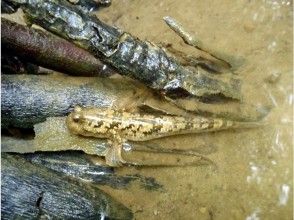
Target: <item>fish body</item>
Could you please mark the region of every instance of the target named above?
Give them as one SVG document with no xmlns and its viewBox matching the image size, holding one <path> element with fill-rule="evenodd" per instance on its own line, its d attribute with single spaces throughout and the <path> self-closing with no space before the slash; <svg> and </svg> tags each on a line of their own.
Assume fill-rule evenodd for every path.
<svg viewBox="0 0 294 220">
<path fill-rule="evenodd" d="M 126 140 L 135 141 L 145 141 L 173 135 L 208 132 L 241 127 L 250 127 L 257 124 L 255 123 L 233 121 L 217 118 L 195 117 L 191 118 L 176 116 L 170 116 L 166 115 L 162 116 L 156 116 L 148 114 L 144 114 L 130 113 L 122 111 L 117 111 L 112 109 L 92 108 L 86 108 L 76 107 L 74 111 L 67 117 L 67 126 L 72 133 L 84 136 L 90 136 L 100 138 L 112 138 L 116 136 Z"/>
</svg>

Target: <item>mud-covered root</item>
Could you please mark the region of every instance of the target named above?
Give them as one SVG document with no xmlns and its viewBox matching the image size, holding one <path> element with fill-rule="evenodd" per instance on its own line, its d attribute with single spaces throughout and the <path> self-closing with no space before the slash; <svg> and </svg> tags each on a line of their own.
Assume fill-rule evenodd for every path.
<svg viewBox="0 0 294 220">
<path fill-rule="evenodd" d="M 90 53 L 63 39 L 46 32 L 21 25 L 3 18 L 1 20 L 1 36 L 2 54 L 7 55 L 20 57 L 23 61 L 33 63 L 39 66 L 71 75 L 80 76 L 108 76 L 116 72 L 111 69 Z M 16 73 L 21 74 L 20 70 L 16 71 Z M 4 68 L 2 73 L 7 73 Z"/>
<path fill-rule="evenodd" d="M 186 95 L 200 97 L 204 96 L 217 95 L 232 99 L 240 100 L 241 94 L 240 87 L 236 86 L 234 82 L 220 77 L 213 77 L 208 73 L 201 73 L 200 68 L 192 69 L 183 65 L 174 54 L 167 53 L 165 49 L 147 41 L 143 41 L 119 29 L 106 24 L 97 18 L 86 13 L 80 10 L 75 6 L 65 1 L 57 0 L 31 0 L 33 1 L 5 0 L 9 2 L 18 4 L 32 23 L 36 24 L 66 39 L 91 52 L 94 56 L 99 58 L 116 69 L 122 75 L 126 75 L 143 83 L 147 86 L 163 94 L 169 95 L 173 98 L 183 97 L 180 91 L 184 91 Z M 202 62 L 192 58 L 192 62 Z M 206 66 L 211 65 L 206 63 Z"/>
<path fill-rule="evenodd" d="M 79 219 L 83 218 L 90 219 L 132 219 L 133 215 L 131 211 L 123 205 L 92 185 L 68 179 L 46 168 L 34 165 L 20 157 L 16 155 L 2 154 L 1 181 L 1 214 L 3 219 L 41 219 L 45 218 L 62 219 Z"/>
<path fill-rule="evenodd" d="M 38 166 L 43 166 L 48 168 L 68 177 L 72 177 L 80 180 L 90 182 L 95 184 L 108 186 L 117 189 L 127 189 L 133 185 L 134 183 L 139 185 L 141 189 L 155 191 L 159 190 L 163 190 L 163 186 L 159 183 L 152 177 L 143 176 L 138 174 L 126 173 L 122 175 L 119 175 L 116 170 L 111 167 L 106 166 L 105 162 L 100 157 L 87 155 L 81 152 L 75 151 L 69 151 L 65 152 L 48 152 L 18 155 L 23 158 Z"/>
<path fill-rule="evenodd" d="M 71 3 L 75 5 L 85 12 L 88 13 L 93 11 L 97 11 L 99 9 L 103 7 L 109 7 L 111 5 L 111 1 L 113 0 L 66 0 Z"/>
<path fill-rule="evenodd" d="M 231 68 L 231 64 L 223 59 L 222 57 L 221 59 L 221 55 L 217 55 L 220 54 L 207 45 L 206 45 L 201 41 L 194 36 L 187 32 L 184 28 L 182 24 L 181 24 L 173 18 L 169 16 L 167 16 L 163 18 L 166 23 L 176 34 L 182 38 L 185 43 L 198 49 L 203 51 L 207 53 L 213 57 L 220 61 L 219 64 L 226 68 Z M 195 59 L 196 62 L 200 62 L 202 60 L 197 60 Z"/>
</svg>

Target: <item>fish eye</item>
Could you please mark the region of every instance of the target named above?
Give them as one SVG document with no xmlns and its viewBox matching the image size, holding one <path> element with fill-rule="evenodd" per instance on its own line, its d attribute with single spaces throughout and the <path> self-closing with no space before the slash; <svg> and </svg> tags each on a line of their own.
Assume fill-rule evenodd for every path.
<svg viewBox="0 0 294 220">
<path fill-rule="evenodd" d="M 79 122 L 80 119 L 80 115 L 78 114 L 73 114 L 72 118 L 74 122 Z"/>
</svg>

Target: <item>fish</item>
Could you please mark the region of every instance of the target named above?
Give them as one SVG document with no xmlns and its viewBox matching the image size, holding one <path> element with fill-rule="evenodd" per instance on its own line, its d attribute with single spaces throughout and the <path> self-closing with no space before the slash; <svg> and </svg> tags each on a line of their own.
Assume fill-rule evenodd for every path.
<svg viewBox="0 0 294 220">
<path fill-rule="evenodd" d="M 192 117 L 188 117 L 164 115 L 156 115 L 148 114 L 132 113 L 121 110 L 116 110 L 109 108 L 94 108 L 89 107 L 85 108 L 76 105 L 73 112 L 67 117 L 66 122 L 69 131 L 74 134 L 88 137 L 105 138 L 110 140 L 115 150 L 116 147 L 116 153 L 110 151 L 110 155 L 106 155 L 106 162 L 110 165 L 119 165 L 117 158 L 120 162 L 124 162 L 121 156 L 121 152 L 122 144 L 126 141 L 145 141 L 176 135 L 196 133 L 210 132 L 234 128 L 254 127 L 261 124 L 257 122 L 241 122 L 223 119 L 221 118 L 211 118 L 199 116 Z"/>
</svg>

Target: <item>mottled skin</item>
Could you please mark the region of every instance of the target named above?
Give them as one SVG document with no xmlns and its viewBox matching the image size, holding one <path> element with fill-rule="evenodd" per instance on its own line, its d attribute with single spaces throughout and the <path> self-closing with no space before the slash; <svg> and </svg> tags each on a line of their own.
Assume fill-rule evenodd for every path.
<svg viewBox="0 0 294 220">
<path fill-rule="evenodd" d="M 226 129 L 234 125 L 233 121 L 226 121 L 221 119 L 205 118 L 203 117 L 187 118 L 176 116 L 166 116 L 142 115 L 120 111 L 116 111 L 112 109 L 90 108 L 84 108 L 76 107 L 74 112 L 70 114 L 67 120 L 67 126 L 73 133 L 85 136 L 90 136 L 100 138 L 112 138 L 113 135 L 118 135 L 122 138 L 133 141 L 145 141 L 157 138 L 174 135 L 192 133 L 196 133 Z"/>
<path fill-rule="evenodd" d="M 125 140 L 136 141 L 144 141 L 169 136 L 182 134 L 207 132 L 239 127 L 250 126 L 254 123 L 246 123 L 230 121 L 222 119 L 199 117 L 187 118 L 176 116 L 158 116 L 143 114 L 145 115 L 123 112 L 125 111 L 116 111 L 112 109 L 90 108 L 86 108 L 76 107 L 74 111 L 67 117 L 67 125 L 70 131 L 75 134 L 100 138 L 108 138 L 113 146 L 106 158 L 109 165 L 115 166 L 124 161 L 121 157 L 121 148 L 122 144 Z"/>
</svg>

